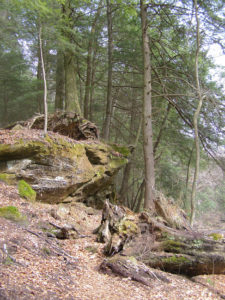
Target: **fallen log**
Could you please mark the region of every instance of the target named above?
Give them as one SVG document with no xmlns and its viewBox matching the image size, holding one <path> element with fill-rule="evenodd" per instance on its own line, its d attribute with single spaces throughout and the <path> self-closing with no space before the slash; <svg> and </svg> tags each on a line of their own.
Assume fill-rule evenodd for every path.
<svg viewBox="0 0 225 300">
<path fill-rule="evenodd" d="M 109 273 L 109 269 L 110 270 L 114 273 L 126 278 L 130 278 L 133 280 L 141 283 L 148 286 L 151 286 L 154 281 L 161 281 L 166 283 L 170 283 L 170 281 L 166 276 L 161 274 L 160 271 L 152 270 L 142 263 L 137 261 L 134 257 L 126 257 L 118 255 L 113 256 L 115 257 L 109 259 L 105 259 L 100 266 L 100 270 L 105 273 Z"/>
<path fill-rule="evenodd" d="M 112 256 L 118 253 L 127 257 L 133 257 L 142 262 L 147 266 L 178 274 L 184 274 L 190 276 L 194 276 L 202 274 L 225 274 L 225 240 L 221 237 L 195 231 L 191 229 L 185 214 L 170 201 L 166 202 L 165 198 L 161 195 L 157 198 L 158 206 L 164 205 L 163 212 L 160 216 L 160 208 L 154 215 L 148 211 L 136 214 L 126 208 L 113 205 L 107 201 L 104 205 L 101 224 L 96 230 L 98 241 L 105 243 L 105 255 Z M 167 212 L 173 212 L 170 216 Z"/>
</svg>

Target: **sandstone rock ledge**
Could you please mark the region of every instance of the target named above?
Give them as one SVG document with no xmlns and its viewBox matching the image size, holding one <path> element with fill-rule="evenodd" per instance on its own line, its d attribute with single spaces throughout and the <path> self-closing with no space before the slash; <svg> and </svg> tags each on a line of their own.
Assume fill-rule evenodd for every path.
<svg viewBox="0 0 225 300">
<path fill-rule="evenodd" d="M 50 131 L 45 138 L 41 130 L 28 129 L 24 128 L 20 130 L 0 130 L 0 179 L 12 184 L 17 184 L 18 180 L 22 179 L 30 184 L 37 194 L 37 199 L 45 202 L 52 203 L 75 201 L 81 201 L 99 208 L 101 208 L 105 198 L 113 198 L 113 178 L 120 168 L 127 163 L 127 158 L 130 152 L 127 148 L 114 145 L 108 145 L 95 140 L 77 141 Z"/>
</svg>

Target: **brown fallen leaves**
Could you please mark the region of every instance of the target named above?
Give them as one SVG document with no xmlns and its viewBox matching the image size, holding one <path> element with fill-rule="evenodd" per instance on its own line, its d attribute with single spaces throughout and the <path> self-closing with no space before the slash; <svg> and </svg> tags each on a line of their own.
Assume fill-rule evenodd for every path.
<svg viewBox="0 0 225 300">
<path fill-rule="evenodd" d="M 93 299 L 133 299 L 196 299 L 200 300 L 215 299 L 222 299 L 216 290 L 222 294 L 225 290 L 225 275 L 198 276 L 194 282 L 185 277 L 161 272 L 170 279 L 170 283 L 165 283 L 154 281 L 152 287 L 147 287 L 128 278 L 123 278 L 99 272 L 99 266 L 103 260 L 102 250 L 103 245 L 96 242 L 92 230 L 98 226 L 101 218 L 101 213 L 90 214 L 78 204 L 73 207 L 76 212 L 73 224 L 79 226 L 87 237 L 74 240 L 57 240 L 46 235 L 41 228 L 40 224 L 53 222 L 61 226 L 68 220 L 54 219 L 51 213 L 56 207 L 56 205 L 37 203 L 29 203 L 19 197 L 16 188 L 0 182 L 0 206 L 15 205 L 21 212 L 27 216 L 28 224 L 18 224 L 0 217 L 0 299 L 52 299 L 86 300 Z M 72 259 L 56 253 L 54 247 L 61 249 L 77 260 Z M 37 232 L 36 236 L 29 231 Z"/>
</svg>

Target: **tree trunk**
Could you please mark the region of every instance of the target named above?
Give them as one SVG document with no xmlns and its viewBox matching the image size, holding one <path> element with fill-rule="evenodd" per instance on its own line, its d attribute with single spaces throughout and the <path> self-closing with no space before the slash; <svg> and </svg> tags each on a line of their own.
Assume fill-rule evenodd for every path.
<svg viewBox="0 0 225 300">
<path fill-rule="evenodd" d="M 138 141 L 140 137 L 142 125 L 142 117 L 140 120 L 138 128 L 137 134 L 134 141 L 134 139 L 135 125 L 136 113 L 135 108 L 136 100 L 135 102 L 135 97 L 133 97 L 132 100 L 131 116 L 130 125 L 130 129 L 129 144 L 132 145 L 131 155 L 129 159 L 129 161 L 126 165 L 124 170 L 122 182 L 119 194 L 122 201 L 123 201 L 128 193 L 130 173 L 132 169 L 132 159 L 133 159 L 136 147 L 137 147 Z"/>
<path fill-rule="evenodd" d="M 74 54 L 69 52 L 70 51 L 66 51 L 64 55 L 64 59 L 65 77 L 65 110 L 68 112 L 73 112 L 77 113 L 81 116 L 80 104 L 79 106 L 78 98 L 78 94 L 76 80 L 76 76 L 75 61 Z"/>
<path fill-rule="evenodd" d="M 191 225 L 193 225 L 195 217 L 196 205 L 196 197 L 197 181 L 199 172 L 200 152 L 199 140 L 198 131 L 198 119 L 202 105 L 203 101 L 203 97 L 200 85 L 198 68 L 200 45 L 200 32 L 199 30 L 200 24 L 198 16 L 198 7 L 197 0 L 194 0 L 195 11 L 196 27 L 196 40 L 197 44 L 196 48 L 195 65 L 196 87 L 198 98 L 198 105 L 194 115 L 193 123 L 194 123 L 195 146 L 196 150 L 196 159 L 194 177 L 192 186 L 191 201 Z"/>
<path fill-rule="evenodd" d="M 40 25 L 39 30 L 39 36 L 40 54 L 42 70 L 44 85 L 44 132 L 45 136 L 47 134 L 47 130 L 48 114 L 47 96 L 47 83 L 46 78 L 45 67 L 43 55 L 42 42 L 42 25 Z"/>
<path fill-rule="evenodd" d="M 85 87 L 84 106 L 84 118 L 90 119 L 89 118 L 89 109 L 90 97 L 92 80 L 93 64 L 93 46 L 95 37 L 95 33 L 97 22 L 101 12 L 102 0 L 101 0 L 98 5 L 98 8 L 93 21 L 91 29 L 89 41 L 88 46 L 87 63 L 86 80 Z"/>
<path fill-rule="evenodd" d="M 37 55 L 38 59 L 37 72 L 37 100 L 39 113 L 43 113 L 43 80 L 42 67 L 41 63 L 40 46 L 40 42 L 38 38 L 38 46 Z"/>
<path fill-rule="evenodd" d="M 64 83 L 65 79 L 64 66 L 64 57 L 61 51 L 59 49 L 57 52 L 57 58 L 56 77 L 56 86 L 55 105 L 55 111 L 58 110 L 63 110 L 64 106 Z"/>
<path fill-rule="evenodd" d="M 105 140 L 109 140 L 110 130 L 111 119 L 112 109 L 112 63 L 113 45 L 112 26 L 112 9 L 111 0 L 106 0 L 107 4 L 107 19 L 108 39 L 108 77 L 107 96 L 106 114 L 103 129 L 103 137 Z"/>
<path fill-rule="evenodd" d="M 77 73 L 76 70 L 76 65 L 75 56 L 74 52 L 67 48 L 64 52 L 64 58 L 65 80 L 65 110 L 68 112 L 74 112 L 80 115 L 81 115 L 81 111 L 78 99 L 78 92 L 76 78 Z M 66 0 L 64 4 L 62 5 L 65 21 L 70 30 L 74 30 L 73 22 L 71 22 L 71 17 L 72 13 L 71 2 L 70 0 Z M 68 32 L 64 32 L 65 38 L 66 38 L 68 43 L 73 43 L 72 38 Z"/>
<path fill-rule="evenodd" d="M 151 83 L 151 65 L 149 43 L 149 38 L 147 30 L 148 29 L 147 20 L 147 4 L 145 4 L 145 0 L 140 0 L 141 12 L 142 39 L 143 52 L 143 56 L 144 88 L 144 93 L 143 116 L 143 122 L 144 150 L 145 172 L 145 197 L 144 208 L 154 209 L 154 202 L 155 178 L 154 165 L 153 144 L 152 121 L 152 109 L 151 88 L 152 90 Z"/>
<path fill-rule="evenodd" d="M 165 128 L 166 122 L 168 119 L 169 113 L 172 106 L 169 102 L 168 104 L 165 116 L 164 116 L 160 129 L 159 133 L 156 139 L 156 142 L 154 143 L 153 154 L 155 155 L 159 144 L 161 140 L 164 128 Z"/>
<path fill-rule="evenodd" d="M 3 119 L 3 123 L 4 125 L 8 124 L 9 120 L 8 115 L 8 103 L 9 101 L 7 88 L 8 87 L 4 86 L 3 99 L 3 113 L 4 111 Z"/>
</svg>

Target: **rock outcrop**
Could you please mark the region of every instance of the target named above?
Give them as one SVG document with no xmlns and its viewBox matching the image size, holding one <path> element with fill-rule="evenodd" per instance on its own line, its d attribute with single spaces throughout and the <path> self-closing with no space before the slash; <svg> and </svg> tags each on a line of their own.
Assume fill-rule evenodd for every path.
<svg viewBox="0 0 225 300">
<path fill-rule="evenodd" d="M 113 177 L 123 165 L 127 163 L 127 157 L 130 151 L 126 148 L 115 145 L 107 145 L 97 140 L 90 140 L 76 141 L 53 132 L 49 132 L 45 138 L 41 130 L 31 130 L 23 128 L 19 130 L 0 130 L 0 180 L 4 180 L 15 184 L 20 180 L 24 180 L 31 185 L 37 194 L 36 199 L 50 203 L 54 203 L 74 201 L 82 201 L 90 205 L 100 208 L 106 198 L 113 198 Z"/>
</svg>

